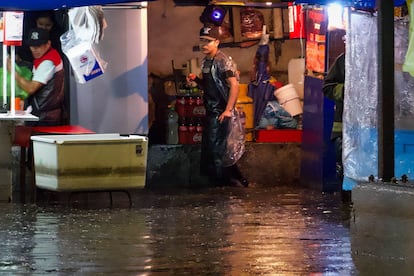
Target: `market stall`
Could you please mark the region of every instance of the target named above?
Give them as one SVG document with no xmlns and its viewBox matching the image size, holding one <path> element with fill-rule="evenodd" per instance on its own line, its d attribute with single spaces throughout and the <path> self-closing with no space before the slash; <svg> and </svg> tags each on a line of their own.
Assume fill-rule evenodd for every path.
<svg viewBox="0 0 414 276">
<path fill-rule="evenodd" d="M 400 97 L 408 94 L 401 91 L 399 85 L 406 83 L 400 76 L 398 82 L 394 88 L 394 73 L 399 76 L 402 70 L 394 70 L 394 66 L 388 66 L 394 63 L 394 6 L 401 6 L 406 1 L 340 1 L 346 7 L 352 7 L 347 17 L 346 34 L 346 68 L 346 72 L 343 133 L 344 131 L 343 156 L 345 181 L 338 186 L 345 190 L 351 190 L 357 181 L 367 181 L 372 178 L 387 182 L 397 177 L 410 176 L 412 165 L 407 157 L 409 153 L 399 150 L 411 148 L 403 141 L 408 141 L 406 131 L 402 136 L 394 129 L 394 121 L 399 122 L 402 114 L 394 114 L 394 95 L 399 98 L 395 108 L 400 110 L 400 104 L 406 101 Z M 304 133 L 305 140 L 303 144 L 304 155 L 302 166 L 302 177 L 309 179 L 306 174 L 311 172 L 310 168 L 315 156 L 321 156 L 322 164 L 318 168 L 326 168 L 335 161 L 328 161 L 329 153 L 323 145 L 329 145 L 329 135 L 325 136 L 325 141 L 320 141 L 316 144 L 322 146 L 315 150 L 314 135 L 316 128 L 309 127 L 309 122 L 317 116 L 325 123 L 321 129 L 323 134 L 329 133 L 330 127 L 329 120 L 332 116 L 332 102 L 327 101 L 322 95 L 323 78 L 336 55 L 330 54 L 332 41 L 327 25 L 332 18 L 326 17 L 324 24 L 310 22 L 319 28 L 308 28 L 307 33 L 317 31 L 313 36 L 313 43 L 318 44 L 314 51 L 307 49 L 307 53 L 313 53 L 311 61 L 307 55 L 307 64 L 309 73 L 309 65 L 316 65 L 311 69 L 317 74 L 307 76 L 305 80 Z M 306 3 L 309 11 L 326 8 L 331 1 L 298 1 L 295 3 Z M 331 181 L 338 181 L 333 177 L 324 178 L 327 174 L 323 170 L 317 184 L 326 187 L 331 186 Z M 323 70 L 314 70 L 319 64 Z M 322 108 L 315 110 L 310 107 L 317 106 Z M 394 153 L 394 147 L 399 151 Z M 333 168 L 325 170 L 332 172 Z M 311 43 L 308 38 L 307 46 Z M 322 17 L 326 15 L 323 10 Z M 406 117 L 409 112 L 401 117 Z"/>
<path fill-rule="evenodd" d="M 7 63 L 7 56 L 8 48 L 10 48 L 10 59 L 15 61 L 15 46 L 21 45 L 22 41 L 22 22 L 23 12 L 4 12 L 1 19 L 4 27 L 2 30 L 4 34 L 1 38 L 3 49 L 3 55 L 2 59 L 3 63 L 2 86 L 2 103 L 0 111 L 0 155 L 2 156 L 0 166 L 0 179 L 2 179 L 0 189 L 0 201 L 12 201 L 12 175 L 11 171 L 12 157 L 11 150 L 14 133 L 14 129 L 17 124 L 21 124 L 26 121 L 35 121 L 39 118 L 27 112 L 15 109 L 20 109 L 16 104 L 16 94 L 15 73 L 16 67 L 14 62 L 11 63 L 11 74 L 6 71 Z"/>
<path fill-rule="evenodd" d="M 145 99 L 147 92 L 147 75 L 145 67 L 137 71 L 133 68 L 139 68 L 146 56 L 146 47 L 141 47 L 141 52 L 125 63 L 122 55 L 116 59 L 124 63 L 123 67 L 115 64 L 111 67 L 122 71 L 107 70 L 106 75 L 97 80 L 83 84 L 76 83 L 69 71 L 67 81 L 72 84 L 71 89 L 71 101 L 87 106 L 73 106 L 73 111 L 70 123 L 77 125 L 82 124 L 88 128 L 101 133 L 135 133 L 139 132 L 145 134 L 147 128 L 144 124 L 138 129 L 136 120 L 145 121 L 147 106 Z M 10 95 L 1 98 L 2 103 L 7 102 L 2 114 L 0 114 L 1 132 L 1 149 L 0 176 L 7 181 L 1 181 L 0 192 L 1 196 L 0 201 L 10 201 L 12 189 L 12 157 L 11 150 L 15 125 L 21 125 L 26 121 L 37 120 L 38 118 L 23 111 L 17 110 L 13 99 L 13 92 L 8 89 L 2 89 Z M 69 8 L 96 5 L 117 4 L 112 6 L 110 13 L 125 17 L 125 12 L 132 13 L 127 17 L 135 20 L 138 11 L 137 26 L 144 24 L 146 12 L 136 8 L 140 1 L 132 3 L 128 1 L 42 1 L 38 2 L 22 1 L 9 2 L 0 0 L 0 10 L 14 12 L 42 10 L 69 10 Z M 130 94 L 117 95 L 121 92 L 110 89 L 117 86 L 122 93 L 129 93 L 127 89 L 118 83 L 130 83 L 128 88 L 132 88 L 131 78 L 140 82 L 139 95 L 143 95 L 144 100 L 138 104 L 139 109 L 136 108 L 137 104 L 128 99 Z M 111 117 L 107 118 L 99 112 L 93 112 L 105 122 L 92 121 L 90 115 L 92 101 L 96 107 L 103 105 L 91 91 L 100 91 L 99 99 L 108 104 L 112 101 L 121 101 L 122 109 L 118 104 L 111 104 L 106 110 Z M 143 41 L 135 36 L 147 36 L 144 27 L 138 27 L 135 33 L 129 33 L 129 42 Z M 126 110 L 140 110 L 140 115 L 136 116 L 125 115 Z M 113 34 L 126 36 L 125 32 L 114 31 Z M 132 49 L 128 49 L 122 51 L 126 56 Z M 102 88 L 94 88 L 98 83 L 102 83 Z M 119 123 L 113 119 L 118 118 L 125 123 Z M 133 75 L 126 74 L 128 70 L 134 71 Z M 121 41 L 118 37 L 111 40 L 114 41 Z M 9 48 L 8 51 L 13 55 L 13 49 Z M 138 65 L 133 62 L 140 58 Z M 122 28 L 118 23 L 114 27 Z M 123 22 L 114 18 L 115 22 Z M 90 100 L 84 98 L 91 96 Z M 9 79 L 14 80 L 13 75 Z M 111 41 L 110 35 L 107 37 Z"/>
</svg>

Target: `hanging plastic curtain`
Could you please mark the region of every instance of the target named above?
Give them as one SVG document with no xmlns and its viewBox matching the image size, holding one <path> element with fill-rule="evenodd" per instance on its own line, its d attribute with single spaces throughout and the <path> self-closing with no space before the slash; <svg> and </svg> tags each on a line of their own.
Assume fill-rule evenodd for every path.
<svg viewBox="0 0 414 276">
<path fill-rule="evenodd" d="M 265 108 L 268 102 L 275 99 L 274 93 L 275 87 L 269 82 L 270 78 L 269 57 L 269 47 L 268 43 L 269 39 L 269 35 L 266 35 L 266 26 L 263 26 L 262 38 L 257 49 L 255 58 L 254 63 L 254 75 L 252 80 L 248 86 L 248 96 L 253 99 L 254 109 L 254 126 L 257 127 L 259 123 Z"/>
</svg>

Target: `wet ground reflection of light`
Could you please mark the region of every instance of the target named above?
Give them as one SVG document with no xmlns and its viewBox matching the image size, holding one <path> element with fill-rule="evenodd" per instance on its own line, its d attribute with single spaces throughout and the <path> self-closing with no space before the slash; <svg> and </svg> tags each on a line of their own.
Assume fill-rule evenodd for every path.
<svg viewBox="0 0 414 276">
<path fill-rule="evenodd" d="M 351 257 L 348 218 L 337 199 L 317 193 L 294 189 L 256 189 L 221 188 L 202 191 L 181 192 L 173 194 L 144 192 L 133 195 L 134 205 L 133 209 L 123 208 L 106 209 L 70 208 L 63 206 L 29 206 L 0 204 L 0 240 L 4 246 L 0 253 L 0 271 L 11 275 L 32 274 L 47 274 L 70 275 L 89 274 L 143 275 L 306 275 L 324 273 L 320 275 L 352 275 L 356 273 Z"/>
</svg>

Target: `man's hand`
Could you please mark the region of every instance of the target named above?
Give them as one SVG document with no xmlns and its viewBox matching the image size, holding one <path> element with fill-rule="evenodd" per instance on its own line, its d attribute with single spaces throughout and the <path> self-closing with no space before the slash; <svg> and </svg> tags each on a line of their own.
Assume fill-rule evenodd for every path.
<svg viewBox="0 0 414 276">
<path fill-rule="evenodd" d="M 189 87 L 197 87 L 197 83 L 196 80 L 197 76 L 193 73 L 189 73 L 186 77 L 186 85 Z"/>
<path fill-rule="evenodd" d="M 223 122 L 226 117 L 229 118 L 232 116 L 232 112 L 228 110 L 225 110 L 218 118 L 218 120 L 220 123 Z"/>
</svg>

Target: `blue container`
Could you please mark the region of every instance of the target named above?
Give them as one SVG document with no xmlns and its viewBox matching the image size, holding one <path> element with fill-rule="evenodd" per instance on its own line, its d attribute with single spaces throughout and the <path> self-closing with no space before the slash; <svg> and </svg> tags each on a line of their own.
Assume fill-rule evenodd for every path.
<svg viewBox="0 0 414 276">
<path fill-rule="evenodd" d="M 395 175 L 398 179 L 405 173 L 408 177 L 411 181 L 414 177 L 414 131 L 408 130 L 395 130 L 395 146 L 394 150 L 395 154 Z"/>
<path fill-rule="evenodd" d="M 361 129 L 358 135 L 360 137 L 358 140 L 367 142 L 360 146 L 363 150 L 353 153 L 353 160 L 357 162 L 358 166 L 355 168 L 358 179 L 365 178 L 368 182 L 368 176 L 372 174 L 377 178 L 378 176 L 378 162 L 377 158 L 378 152 L 378 133 L 377 129 Z M 414 180 L 414 130 L 395 130 L 394 141 L 394 175 L 397 179 L 401 179 L 401 176 L 405 174 L 409 180 Z M 349 177 L 345 177 L 342 186 L 344 190 L 351 190 L 358 183 Z"/>
</svg>

